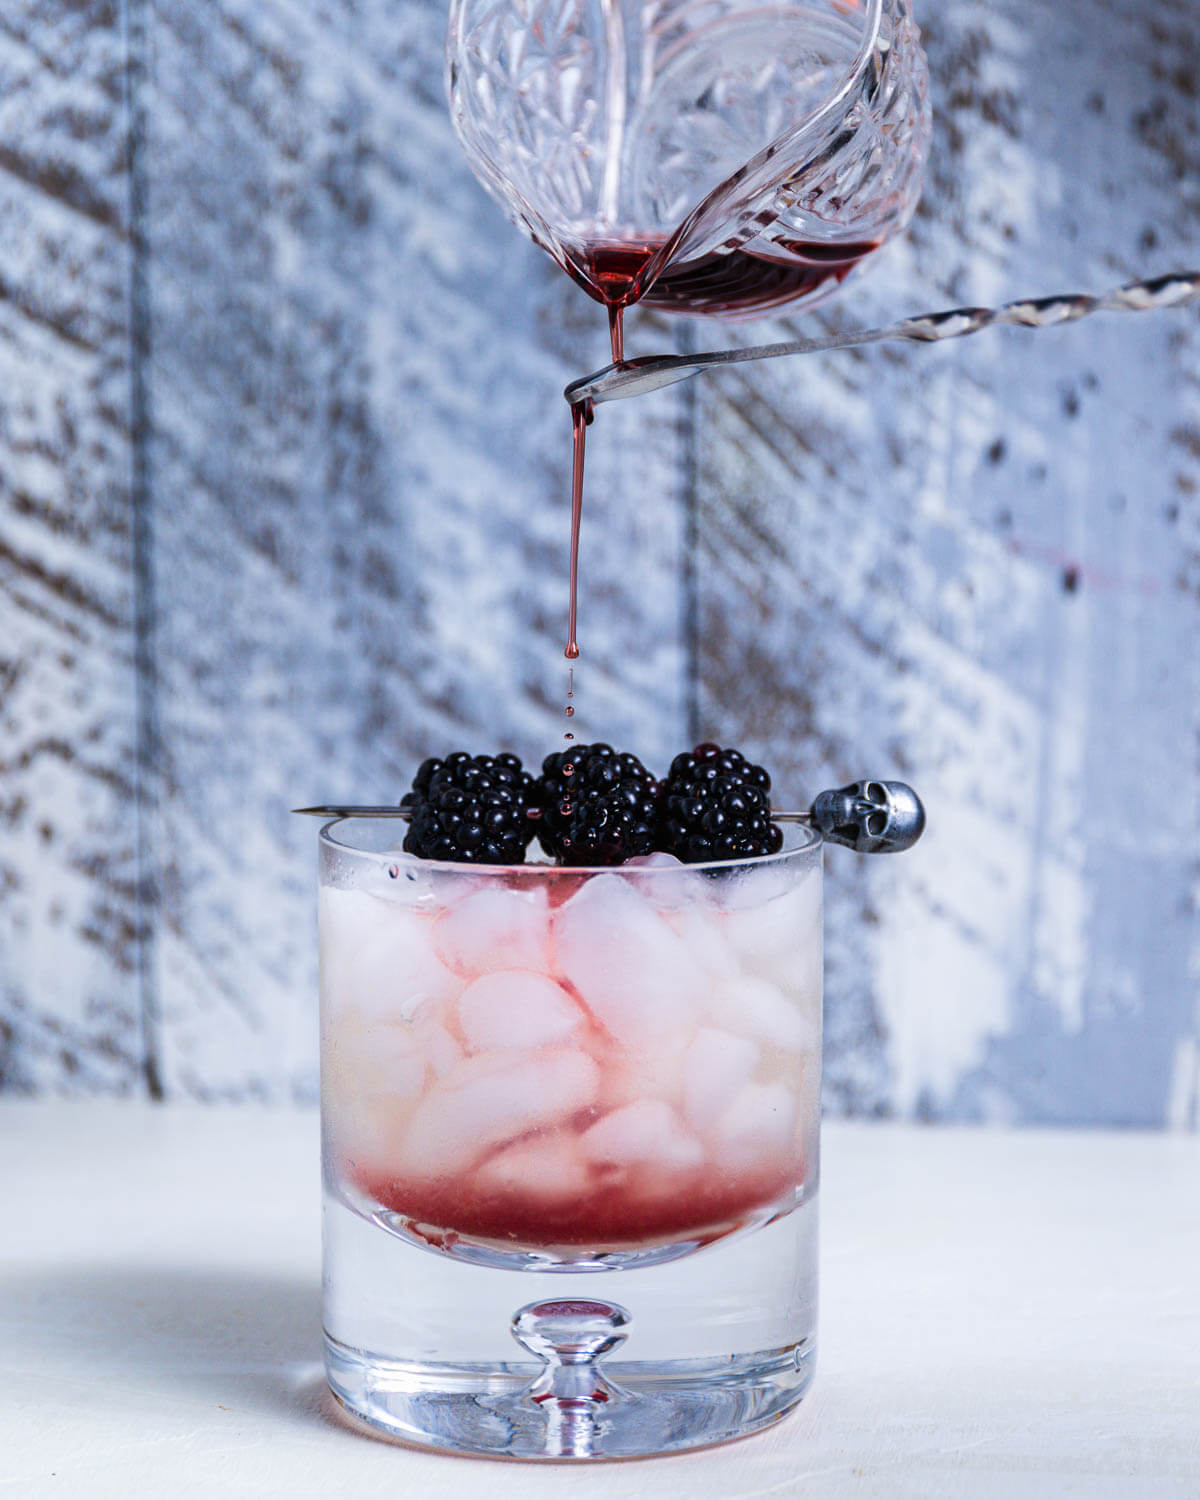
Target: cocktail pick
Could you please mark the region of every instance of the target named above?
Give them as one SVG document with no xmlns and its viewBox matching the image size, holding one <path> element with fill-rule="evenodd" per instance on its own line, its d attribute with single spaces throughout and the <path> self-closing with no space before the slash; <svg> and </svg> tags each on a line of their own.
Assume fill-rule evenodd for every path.
<svg viewBox="0 0 1200 1500">
<path fill-rule="evenodd" d="M 913 846 L 924 831 L 926 819 L 924 807 L 913 789 L 903 782 L 864 780 L 838 790 L 826 790 L 819 793 L 805 819 L 814 825 L 826 841 L 850 847 L 860 853 L 900 852 Z"/>
<path fill-rule="evenodd" d="M 915 844 L 923 832 L 926 819 L 922 803 L 913 789 L 902 782 L 863 780 L 842 789 L 821 791 L 808 812 L 772 809 L 771 821 L 809 824 L 815 827 L 826 841 L 849 847 L 860 853 L 901 852 Z M 410 810 L 397 806 L 345 805 L 324 805 L 293 809 L 293 813 L 329 818 L 387 818 L 410 819 Z"/>
<path fill-rule="evenodd" d="M 958 338 L 1000 325 L 1042 328 L 1068 324 L 1101 311 L 1143 311 L 1180 307 L 1200 298 L 1200 271 L 1188 271 L 1131 282 L 1101 297 L 1078 293 L 1011 302 L 995 308 L 968 307 L 921 315 L 885 326 L 814 338 L 698 354 L 649 356 L 610 365 L 565 387 L 564 395 L 573 408 L 641 395 L 690 378 L 709 368 L 762 359 L 843 349 L 887 341 L 934 342 Z"/>
</svg>

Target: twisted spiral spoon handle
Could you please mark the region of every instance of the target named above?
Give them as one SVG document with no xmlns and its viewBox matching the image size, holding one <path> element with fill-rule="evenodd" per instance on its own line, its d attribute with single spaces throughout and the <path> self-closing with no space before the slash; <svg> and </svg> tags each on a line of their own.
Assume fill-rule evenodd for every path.
<svg viewBox="0 0 1200 1500">
<path fill-rule="evenodd" d="M 1200 296 L 1200 271 L 1188 271 L 1135 281 L 1100 296 L 1077 293 L 1014 301 L 992 308 L 966 307 L 925 314 L 877 328 L 737 349 L 684 355 L 651 356 L 613 364 L 568 385 L 563 393 L 573 408 L 640 395 L 690 378 L 709 368 L 755 360 L 857 347 L 887 341 L 935 342 L 963 337 L 1000 324 L 1038 329 L 1069 324 L 1102 311 L 1140 312 L 1185 306 Z"/>
</svg>

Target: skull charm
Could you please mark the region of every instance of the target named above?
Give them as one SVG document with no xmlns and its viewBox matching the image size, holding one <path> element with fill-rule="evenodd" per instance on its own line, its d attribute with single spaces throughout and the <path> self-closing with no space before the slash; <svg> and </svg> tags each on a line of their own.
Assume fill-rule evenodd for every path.
<svg viewBox="0 0 1200 1500">
<path fill-rule="evenodd" d="M 811 810 L 811 821 L 827 841 L 850 847 L 860 853 L 899 852 L 911 847 L 920 837 L 925 825 L 925 811 L 915 792 L 904 783 L 863 780 L 839 790 L 825 790 L 816 797 Z"/>
</svg>

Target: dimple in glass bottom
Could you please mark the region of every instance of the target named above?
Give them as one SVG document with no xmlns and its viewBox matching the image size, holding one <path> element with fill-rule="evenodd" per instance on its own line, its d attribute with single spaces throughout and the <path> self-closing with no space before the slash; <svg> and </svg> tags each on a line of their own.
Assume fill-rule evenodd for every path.
<svg viewBox="0 0 1200 1500">
<path fill-rule="evenodd" d="M 531 1393 L 530 1369 L 515 1363 L 512 1367 L 429 1365 L 383 1360 L 346 1347 L 326 1336 L 326 1366 L 331 1391 L 343 1410 L 378 1434 L 428 1449 L 528 1460 L 613 1459 L 667 1455 L 747 1437 L 779 1421 L 798 1404 L 812 1380 L 815 1342 L 727 1359 L 663 1362 L 655 1366 L 614 1362 L 605 1366 L 606 1388 L 601 1397 L 541 1399 Z"/>
</svg>

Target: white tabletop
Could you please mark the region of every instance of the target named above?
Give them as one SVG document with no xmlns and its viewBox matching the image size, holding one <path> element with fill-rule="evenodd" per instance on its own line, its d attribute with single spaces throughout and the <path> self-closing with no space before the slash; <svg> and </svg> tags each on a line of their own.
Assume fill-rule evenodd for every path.
<svg viewBox="0 0 1200 1500">
<path fill-rule="evenodd" d="M 1200 1496 L 1200 1139 L 1137 1134 L 1021 1133 L 830 1124 L 824 1138 L 821 1350 L 816 1385 L 796 1413 L 766 1434 L 703 1453 L 595 1467 L 532 1466 L 429 1455 L 362 1436 L 340 1424 L 324 1394 L 319 1356 L 319 1233 L 316 1117 L 306 1114 L 112 1103 L 0 1105 L 0 1391 L 0 1495 L 33 1496 L 430 1497 L 653 1497 L 664 1500 L 805 1495 L 960 1500 Z"/>
</svg>

